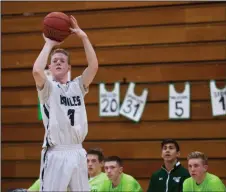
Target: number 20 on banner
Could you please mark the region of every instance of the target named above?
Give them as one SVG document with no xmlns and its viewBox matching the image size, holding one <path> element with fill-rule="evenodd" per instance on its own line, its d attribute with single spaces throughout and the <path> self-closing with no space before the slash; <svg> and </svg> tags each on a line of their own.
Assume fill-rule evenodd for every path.
<svg viewBox="0 0 226 192">
<path fill-rule="evenodd" d="M 105 88 L 105 84 L 104 83 L 100 83 L 99 88 L 99 112 L 100 116 L 119 116 L 119 112 L 120 98 L 120 84 L 118 81 L 116 84 L 115 82 L 114 88 L 111 92 L 106 90 Z"/>
</svg>

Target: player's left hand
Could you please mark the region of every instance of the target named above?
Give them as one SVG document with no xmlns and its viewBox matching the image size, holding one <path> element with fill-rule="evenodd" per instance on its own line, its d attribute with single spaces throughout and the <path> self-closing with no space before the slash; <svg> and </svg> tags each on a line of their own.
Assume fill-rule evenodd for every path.
<svg viewBox="0 0 226 192">
<path fill-rule="evenodd" d="M 70 31 L 71 29 L 71 33 L 75 34 L 79 37 L 81 38 L 86 37 L 87 37 L 86 33 L 82 30 L 80 28 L 78 25 L 77 21 L 74 16 L 70 15 L 71 26 Z"/>
</svg>

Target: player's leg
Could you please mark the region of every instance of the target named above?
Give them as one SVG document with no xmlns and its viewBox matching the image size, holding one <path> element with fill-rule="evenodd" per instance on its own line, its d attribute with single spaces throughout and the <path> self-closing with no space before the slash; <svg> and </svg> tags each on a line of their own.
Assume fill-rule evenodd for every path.
<svg viewBox="0 0 226 192">
<path fill-rule="evenodd" d="M 50 151 L 47 151 L 45 165 L 44 164 L 44 169 L 42 175 L 42 186 L 41 190 L 44 191 L 67 191 L 67 188 L 70 181 L 71 175 L 70 170 L 65 171 L 65 167 L 67 166 L 67 162 L 64 151 L 52 150 L 50 148 Z"/>
<path fill-rule="evenodd" d="M 88 181 L 88 171 L 87 164 L 86 151 L 83 149 L 79 149 L 74 155 L 74 166 L 75 164 L 73 171 L 71 180 L 69 186 L 71 191 L 90 191 L 90 189 Z"/>
</svg>

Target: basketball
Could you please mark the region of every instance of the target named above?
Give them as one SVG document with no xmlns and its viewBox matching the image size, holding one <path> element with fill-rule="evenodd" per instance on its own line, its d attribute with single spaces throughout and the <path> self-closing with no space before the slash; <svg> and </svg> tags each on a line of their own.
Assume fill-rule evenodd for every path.
<svg viewBox="0 0 226 192">
<path fill-rule="evenodd" d="M 69 29 L 71 26 L 71 24 L 69 16 L 61 12 L 52 12 L 45 16 L 45 17 L 43 21 L 43 32 L 46 37 L 52 40 L 54 40 L 60 42 L 66 39 L 71 33 L 70 29 Z"/>
</svg>

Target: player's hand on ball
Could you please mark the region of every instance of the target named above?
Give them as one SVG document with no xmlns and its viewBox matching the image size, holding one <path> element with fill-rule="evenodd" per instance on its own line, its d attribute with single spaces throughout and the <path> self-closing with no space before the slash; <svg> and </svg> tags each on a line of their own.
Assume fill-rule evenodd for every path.
<svg viewBox="0 0 226 192">
<path fill-rule="evenodd" d="M 80 28 L 78 25 L 77 21 L 71 14 L 70 16 L 71 26 L 70 30 L 72 31 L 70 32 L 75 34 L 80 38 L 87 37 L 86 33 L 82 30 Z"/>
<path fill-rule="evenodd" d="M 48 38 L 44 35 L 44 34 L 43 32 L 43 37 L 46 43 L 53 47 L 61 44 L 62 43 L 63 43 L 63 41 L 61 42 L 55 41 Z"/>
</svg>

